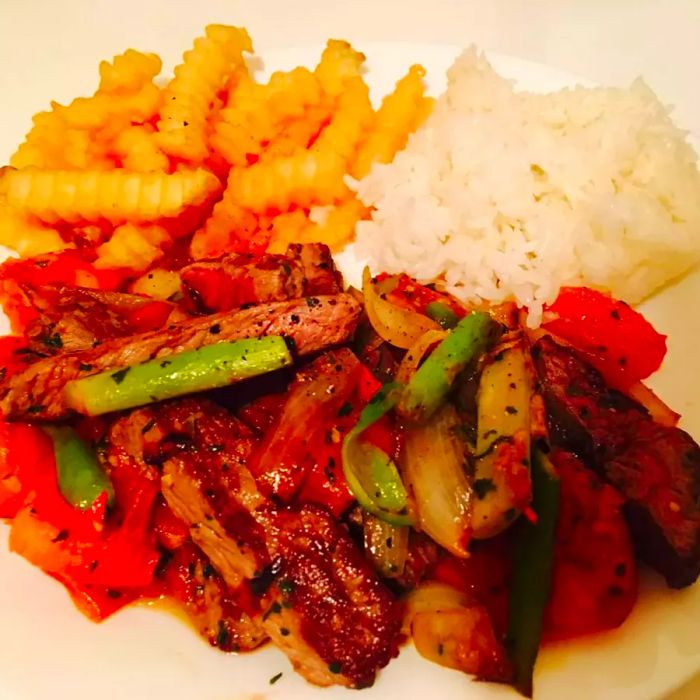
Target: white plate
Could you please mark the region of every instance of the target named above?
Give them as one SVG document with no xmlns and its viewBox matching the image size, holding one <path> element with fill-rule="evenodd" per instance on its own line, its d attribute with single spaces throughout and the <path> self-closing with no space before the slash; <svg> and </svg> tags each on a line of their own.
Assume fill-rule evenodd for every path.
<svg viewBox="0 0 700 700">
<path fill-rule="evenodd" d="M 379 699 L 440 697 L 485 700 L 518 697 L 510 688 L 475 683 L 465 676 L 422 661 L 409 647 L 381 673 L 375 686 L 360 693 L 339 689 L 317 690 L 294 674 L 284 656 L 272 647 L 244 656 L 225 655 L 209 647 L 183 620 L 161 610 L 138 607 L 123 611 L 99 626 L 91 623 L 78 614 L 61 586 L 6 550 L 0 545 L 0 629 L 4 635 L 0 651 L 0 700 L 44 700 L 57 697 L 109 700 L 161 698 L 172 700 L 259 700 L 267 698 L 339 700 L 343 698 Z M 545 649 L 539 660 L 535 683 L 537 700 L 650 700 L 658 698 L 700 670 L 700 643 L 696 620 L 700 619 L 700 585 L 680 592 L 666 591 L 656 578 L 649 575 L 640 603 L 620 631 Z M 644 309 L 659 330 L 670 335 L 668 361 L 651 384 L 674 408 L 684 413 L 684 427 L 700 437 L 700 374 L 695 369 L 692 347 L 700 342 L 700 317 L 693 308 L 700 295 L 700 275 L 694 275 L 650 301 Z M 425 44 L 380 43 L 357 46 L 367 54 L 371 68 L 369 79 L 375 96 L 385 93 L 410 63 L 421 62 L 427 68 L 432 91 L 442 90 L 445 70 L 456 55 L 457 48 Z M 38 73 L 19 95 L 6 96 L 5 107 L 15 110 L 7 129 L 0 130 L 0 161 L 10 156 L 34 108 L 55 95 Z M 495 68 L 525 88 L 542 92 L 584 81 L 554 69 L 505 56 L 491 55 Z M 265 53 L 268 69 L 314 64 L 319 46 Z M 66 78 L 60 89 L 63 94 L 84 94 L 93 86 Z M 176 48 L 154 32 L 153 49 L 175 56 Z M 272 687 L 268 680 L 282 670 L 284 676 Z M 7 529 L 0 525 L 0 539 L 4 544 Z"/>
</svg>

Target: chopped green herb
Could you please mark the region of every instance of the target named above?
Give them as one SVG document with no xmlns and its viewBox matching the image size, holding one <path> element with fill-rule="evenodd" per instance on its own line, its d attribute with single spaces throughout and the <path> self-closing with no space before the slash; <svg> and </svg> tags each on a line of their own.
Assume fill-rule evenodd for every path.
<svg viewBox="0 0 700 700">
<path fill-rule="evenodd" d="M 216 645 L 221 648 L 225 648 L 230 644 L 231 640 L 231 635 L 224 621 L 225 620 L 219 620 L 218 631 L 216 639 Z"/>
<path fill-rule="evenodd" d="M 341 663 L 337 661 L 333 661 L 335 662 L 330 663 L 328 667 L 329 671 L 334 674 L 340 674 L 342 669 Z"/>
<path fill-rule="evenodd" d="M 338 416 L 341 417 L 349 415 L 352 411 L 353 407 L 352 403 L 348 401 L 343 404 L 338 411 Z"/>
<path fill-rule="evenodd" d="M 497 489 L 492 479 L 488 478 L 481 478 L 474 481 L 474 490 L 477 496 L 481 500 L 483 500 L 487 494 Z"/>
<path fill-rule="evenodd" d="M 146 434 L 156 426 L 156 420 L 152 419 L 145 424 L 141 430 L 141 434 Z"/>
<path fill-rule="evenodd" d="M 61 335 L 59 333 L 55 333 L 48 336 L 44 336 L 42 339 L 42 343 L 47 347 L 52 348 L 59 349 L 63 348 L 63 343 Z"/>
<path fill-rule="evenodd" d="M 272 614 L 279 614 L 282 610 L 282 605 L 278 602 L 275 601 L 270 607 L 262 616 L 263 621 L 267 620 Z"/>
<path fill-rule="evenodd" d="M 288 596 L 294 591 L 295 585 L 293 581 L 289 579 L 285 578 L 280 580 L 278 584 L 278 588 L 283 595 Z"/>
<path fill-rule="evenodd" d="M 283 674 L 284 673 L 280 672 L 270 678 L 269 683 L 271 685 L 273 685 L 279 681 L 283 675 Z"/>
<path fill-rule="evenodd" d="M 111 377 L 116 384 L 121 384 L 131 368 L 126 367 L 111 374 Z"/>
</svg>

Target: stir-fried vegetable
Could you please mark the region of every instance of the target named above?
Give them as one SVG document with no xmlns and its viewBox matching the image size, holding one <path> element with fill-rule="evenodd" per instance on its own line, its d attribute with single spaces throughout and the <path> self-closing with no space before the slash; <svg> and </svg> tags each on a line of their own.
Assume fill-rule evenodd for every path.
<svg viewBox="0 0 700 700">
<path fill-rule="evenodd" d="M 369 269 L 365 268 L 363 275 L 363 292 L 366 312 L 372 325 L 377 333 L 386 341 L 397 347 L 408 349 L 428 330 L 439 329 L 439 325 L 428 317 L 405 308 L 397 306 L 383 298 L 376 289 L 371 277 Z"/>
<path fill-rule="evenodd" d="M 396 373 L 396 381 L 404 384 L 408 383 L 417 370 L 427 352 L 446 337 L 447 333 L 442 330 L 430 330 L 423 334 L 410 349 L 406 352 Z"/>
<path fill-rule="evenodd" d="M 553 551 L 559 504 L 559 482 L 550 461 L 542 451 L 535 450 L 533 454 L 533 507 L 537 516 L 537 523 L 522 521 L 520 535 L 515 545 L 514 567 L 509 610 L 509 621 L 507 637 L 507 646 L 514 672 L 514 686 L 527 697 L 532 697 L 533 672 L 539 649 L 542 632 L 544 611 L 549 598 L 553 561 Z"/>
<path fill-rule="evenodd" d="M 364 540 L 365 551 L 379 573 L 386 578 L 394 578 L 403 575 L 408 550 L 409 528 L 405 526 L 396 526 L 382 520 L 365 511 L 363 518 Z"/>
<path fill-rule="evenodd" d="M 305 478 L 314 456 L 309 451 L 309 447 L 325 440 L 326 427 L 356 389 L 364 368 L 352 352 L 344 348 L 323 354 L 300 372 L 290 387 L 279 417 L 267 431 L 250 464 L 250 468 L 259 487 L 265 495 L 272 495 L 286 502 L 296 494 Z M 318 431 L 324 433 L 316 440 Z"/>
<path fill-rule="evenodd" d="M 429 418 L 443 402 L 456 377 L 470 361 L 488 348 L 500 331 L 500 325 L 493 321 L 488 314 L 481 312 L 474 312 L 463 318 L 459 323 L 436 348 L 420 367 L 412 377 L 402 396 L 398 409 L 400 413 L 411 421 L 418 422 Z"/>
<path fill-rule="evenodd" d="M 426 305 L 426 314 L 440 325 L 444 329 L 451 329 L 455 327 L 459 320 L 457 314 L 447 305 L 441 302 L 435 301 Z"/>
<path fill-rule="evenodd" d="M 441 665 L 475 675 L 482 679 L 502 681 L 509 677 L 509 666 L 504 650 L 496 637 L 486 609 L 464 593 L 440 583 L 428 583 L 422 585 L 408 596 L 406 604 L 406 626 L 409 626 L 416 649 L 423 657 Z"/>
<path fill-rule="evenodd" d="M 45 428 L 53 443 L 59 489 L 70 504 L 82 510 L 90 508 L 99 496 L 104 493 L 110 505 L 114 500 L 114 490 L 109 478 L 100 464 L 94 451 L 69 426 L 52 426 Z"/>
<path fill-rule="evenodd" d="M 529 469 L 531 412 L 530 407 L 533 391 L 533 379 L 528 352 L 522 336 L 507 345 L 498 347 L 483 371 L 479 385 L 476 452 L 474 484 L 475 496 L 473 511 L 474 538 L 490 537 L 504 530 L 530 502 L 531 488 Z"/>
<path fill-rule="evenodd" d="M 356 425 L 345 437 L 342 453 L 344 473 L 350 489 L 364 509 L 392 525 L 409 525 L 413 522 L 408 511 L 408 495 L 395 464 L 388 455 L 376 446 L 361 440 L 362 432 L 376 422 L 396 405 L 400 388 L 399 384 L 387 384 L 378 392 L 363 410 Z"/>
<path fill-rule="evenodd" d="M 133 366 L 120 368 L 69 382 L 65 389 L 66 402 L 69 407 L 81 413 L 93 416 L 148 404 L 183 395 L 225 386 L 241 380 L 267 373 L 292 364 L 292 357 L 283 338 L 277 335 L 211 345 L 179 353 Z"/>
<path fill-rule="evenodd" d="M 653 327 L 640 313 L 621 301 L 616 300 L 609 295 L 586 287 L 563 287 L 553 305 L 548 307 L 543 322 L 543 327 L 572 344 L 580 351 L 586 354 L 588 360 L 606 376 L 617 375 L 616 384 L 630 384 L 647 377 L 660 367 L 666 352 L 666 337 L 656 331 Z"/>
<path fill-rule="evenodd" d="M 447 403 L 425 423 L 413 426 L 407 430 L 402 458 L 403 471 L 415 499 L 417 516 L 421 529 L 441 545 L 456 555 L 464 557 L 468 555 L 467 548 L 471 533 L 473 491 L 465 470 L 465 445 L 457 435 L 460 425 L 455 409 Z"/>
</svg>

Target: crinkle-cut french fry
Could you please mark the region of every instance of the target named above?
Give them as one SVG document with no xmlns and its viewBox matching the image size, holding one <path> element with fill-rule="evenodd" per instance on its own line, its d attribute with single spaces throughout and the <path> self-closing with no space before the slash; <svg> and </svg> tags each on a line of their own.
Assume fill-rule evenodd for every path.
<svg viewBox="0 0 700 700">
<path fill-rule="evenodd" d="M 331 96 L 337 96 L 342 94 L 348 81 L 360 76 L 363 63 L 366 59 L 365 55 L 355 50 L 347 41 L 339 40 L 329 40 L 322 54 L 321 59 L 315 70 L 316 75 L 325 93 Z"/>
<path fill-rule="evenodd" d="M 7 169 L 0 178 L 0 196 L 4 196 L 8 205 L 25 214 L 32 215 L 49 224 L 60 222 L 81 223 L 106 220 L 114 224 L 126 222 L 141 223 L 177 217 L 214 200 L 221 192 L 221 184 L 215 176 L 203 169 L 185 170 L 171 174 L 159 173 L 135 173 L 120 169 L 108 171 L 58 171 L 27 168 L 21 170 Z"/>
<path fill-rule="evenodd" d="M 416 117 L 413 129 L 415 130 L 422 126 L 432 113 L 434 109 L 436 101 L 434 97 L 430 97 L 424 96 L 419 102 L 416 112 Z"/>
<path fill-rule="evenodd" d="M 324 152 L 314 152 L 300 149 L 292 155 L 264 162 L 259 162 L 245 169 L 232 169 L 227 183 L 226 196 L 240 206 L 255 212 L 262 212 L 272 209 L 282 212 L 288 209 L 293 204 L 299 207 L 305 207 L 315 204 L 331 203 L 343 198 L 349 191 L 344 182 L 345 166 L 344 160 L 336 154 Z"/>
<path fill-rule="evenodd" d="M 267 252 L 281 254 L 285 252 L 289 244 L 299 242 L 305 231 L 310 225 L 307 213 L 302 209 L 298 209 L 293 211 L 277 215 L 272 220 L 270 227 L 270 241 L 267 248 Z"/>
<path fill-rule="evenodd" d="M 316 223 L 311 222 L 301 234 L 298 241 L 302 243 L 322 242 L 326 244 L 334 251 L 340 249 L 354 238 L 355 227 L 358 222 L 367 215 L 368 209 L 357 198 L 352 198 L 333 207 L 326 212 L 323 220 Z"/>
<path fill-rule="evenodd" d="M 369 96 L 369 88 L 362 79 L 358 77 L 349 80 L 345 90 L 339 98 L 336 110 L 326 128 L 322 130 L 312 149 L 319 152 L 334 153 L 347 161 L 355 154 L 357 147 L 373 117 L 374 113 Z"/>
<path fill-rule="evenodd" d="M 300 149 L 306 149 L 314 143 L 321 132 L 330 121 L 334 107 L 334 101 L 326 99 L 318 105 L 309 108 L 302 118 L 293 120 L 287 124 L 278 136 L 268 144 L 259 156 L 261 162 L 269 161 L 277 158 L 291 156 Z"/>
<path fill-rule="evenodd" d="M 423 81 L 425 70 L 421 65 L 412 65 L 405 76 L 398 81 L 393 92 L 386 96 L 376 114 L 373 126 L 359 150 L 351 170 L 354 177 L 360 178 L 365 176 L 374 162 L 387 163 L 391 161 L 398 150 L 404 146 L 411 132 L 417 127 L 419 119 L 424 118 L 427 105 L 423 103 L 425 87 Z"/>
<path fill-rule="evenodd" d="M 14 250 L 22 257 L 28 257 L 62 250 L 71 246 L 62 239 L 58 232 L 45 226 L 36 220 L 20 214 L 9 207 L 0 204 L 0 244 Z"/>
<path fill-rule="evenodd" d="M 163 248 L 171 240 L 167 230 L 161 226 L 155 225 L 138 226 L 131 223 L 127 223 L 115 228 L 111 238 L 97 248 L 97 257 L 94 264 L 97 269 L 126 268 L 139 272 L 144 271 L 163 255 Z"/>
<path fill-rule="evenodd" d="M 256 84 L 250 79 L 241 80 L 236 90 L 230 93 L 227 105 L 218 115 L 210 141 L 212 148 L 232 165 L 245 165 L 250 155 L 259 155 L 264 149 L 264 143 L 273 141 L 283 130 L 288 121 L 302 117 L 307 109 L 319 105 L 323 97 L 318 80 L 308 69 L 299 67 L 287 72 L 275 72 L 267 84 Z"/>
<path fill-rule="evenodd" d="M 190 253 L 193 259 L 198 260 L 218 257 L 234 247 L 235 241 L 251 241 L 256 235 L 259 230 L 258 217 L 250 211 L 238 206 L 232 198 L 225 192 L 223 198 L 215 205 L 212 213 L 205 223 L 203 227 L 195 232 L 190 245 Z"/>
<path fill-rule="evenodd" d="M 193 49 L 183 55 L 183 62 L 174 70 L 175 76 L 164 91 L 164 100 L 158 123 L 158 140 L 161 147 L 167 154 L 196 163 L 202 162 L 208 155 L 207 140 L 208 116 L 218 94 L 227 84 L 232 73 L 244 65 L 243 52 L 252 52 L 252 44 L 246 29 L 219 25 L 208 25 L 205 30 L 205 36 L 195 40 Z"/>
<path fill-rule="evenodd" d="M 63 163 L 63 149 L 67 128 L 65 123 L 54 111 L 48 112 L 38 112 L 32 119 L 32 127 L 26 136 L 24 141 L 10 159 L 10 165 L 17 168 L 28 167 L 54 167 L 54 164 Z"/>
<path fill-rule="evenodd" d="M 103 93 L 136 92 L 146 84 L 151 82 L 160 72 L 162 67 L 162 61 L 158 55 L 151 53 L 143 53 L 129 48 L 123 53 L 114 57 L 112 62 L 102 61 L 99 67 L 100 81 L 98 90 Z"/>
<path fill-rule="evenodd" d="M 131 284 L 130 291 L 136 294 L 140 294 L 161 300 L 167 300 L 180 290 L 180 276 L 178 272 L 161 268 L 155 268 L 150 270 L 137 279 Z"/>
<path fill-rule="evenodd" d="M 146 83 L 136 92 L 117 96 L 98 93 L 91 97 L 77 98 L 65 106 L 53 104 L 54 111 L 70 127 L 85 129 L 97 129 L 107 124 L 110 120 L 124 117 L 135 123 L 141 123 L 151 120 L 158 112 L 161 106 L 163 95 L 161 89 L 151 83 Z"/>
<path fill-rule="evenodd" d="M 115 154 L 119 157 L 122 167 L 128 170 L 140 172 L 166 171 L 169 166 L 169 159 L 162 151 L 156 142 L 154 130 L 148 125 L 125 128 L 114 140 L 113 147 Z"/>
</svg>

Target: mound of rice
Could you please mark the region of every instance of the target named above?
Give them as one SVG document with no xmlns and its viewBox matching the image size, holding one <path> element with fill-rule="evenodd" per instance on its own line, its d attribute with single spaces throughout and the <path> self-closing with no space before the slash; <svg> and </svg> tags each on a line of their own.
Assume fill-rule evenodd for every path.
<svg viewBox="0 0 700 700">
<path fill-rule="evenodd" d="M 440 98 L 432 115 L 390 165 L 378 165 L 356 186 L 361 201 L 376 208 L 372 220 L 358 225 L 358 254 L 369 257 L 373 271 L 407 272 L 424 282 L 443 277 L 448 290 L 471 302 L 513 300 L 530 308 L 530 323 L 538 324 L 543 304 L 553 300 L 562 285 L 586 285 L 607 290 L 633 304 L 686 271 L 700 259 L 700 180 L 695 153 L 653 92 L 640 80 L 627 89 L 571 89 L 543 95 L 515 91 L 511 83 L 495 73 L 484 57 L 470 48 L 454 64 L 448 73 L 448 89 Z"/>
</svg>

